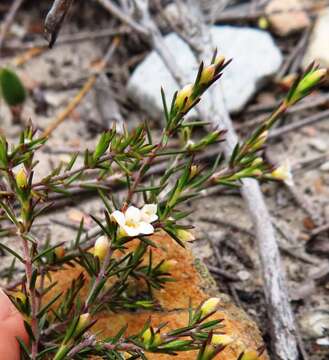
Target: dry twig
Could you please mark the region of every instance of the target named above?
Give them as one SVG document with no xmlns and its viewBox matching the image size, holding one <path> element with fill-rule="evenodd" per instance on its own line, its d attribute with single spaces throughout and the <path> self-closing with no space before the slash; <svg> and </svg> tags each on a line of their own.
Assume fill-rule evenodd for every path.
<svg viewBox="0 0 329 360">
<path fill-rule="evenodd" d="M 0 54 L 1 56 L 1 51 L 6 35 L 8 32 L 12 24 L 17 13 L 17 12 L 23 3 L 24 0 L 14 0 L 12 4 L 3 23 L 0 33 Z"/>
<path fill-rule="evenodd" d="M 45 34 L 49 43 L 49 47 L 53 46 L 57 38 L 59 32 L 61 28 L 63 22 L 74 0 L 54 0 L 53 4 L 50 10 L 47 15 L 45 22 Z"/>
</svg>

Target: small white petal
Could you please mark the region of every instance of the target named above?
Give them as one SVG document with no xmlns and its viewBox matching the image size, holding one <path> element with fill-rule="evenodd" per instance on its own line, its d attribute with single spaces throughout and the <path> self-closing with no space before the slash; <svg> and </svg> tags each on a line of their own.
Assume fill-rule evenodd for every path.
<svg viewBox="0 0 329 360">
<path fill-rule="evenodd" d="M 287 158 L 279 167 L 272 172 L 272 175 L 275 179 L 283 181 L 289 186 L 293 186 L 294 184 L 293 176 L 290 162 Z"/>
<path fill-rule="evenodd" d="M 140 222 L 139 225 L 138 229 L 140 234 L 147 235 L 153 234 L 154 232 L 154 227 L 150 224 L 146 222 Z"/>
<path fill-rule="evenodd" d="M 122 227 L 125 233 L 130 237 L 134 237 L 139 235 L 140 233 L 140 232 L 138 227 L 135 227 L 127 226 L 126 225 Z"/>
<path fill-rule="evenodd" d="M 125 213 L 126 222 L 139 222 L 141 218 L 141 210 L 133 206 L 129 206 Z"/>
<path fill-rule="evenodd" d="M 111 219 L 112 217 L 121 227 L 125 225 L 125 217 L 124 213 L 120 212 L 122 211 L 115 210 L 111 215 Z"/>
<path fill-rule="evenodd" d="M 289 160 L 290 159 L 286 159 L 283 165 L 284 169 L 286 173 L 286 179 L 285 177 L 284 181 L 288 186 L 294 186 L 294 181 L 293 177 L 291 164 Z"/>
<path fill-rule="evenodd" d="M 157 204 L 145 204 L 141 210 L 142 218 L 142 220 L 146 222 L 151 223 L 157 220 L 158 219 L 157 212 Z"/>
</svg>

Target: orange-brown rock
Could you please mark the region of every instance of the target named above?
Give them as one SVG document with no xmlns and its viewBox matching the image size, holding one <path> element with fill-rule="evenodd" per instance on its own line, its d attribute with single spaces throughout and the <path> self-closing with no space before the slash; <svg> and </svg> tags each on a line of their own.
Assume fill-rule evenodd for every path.
<svg viewBox="0 0 329 360">
<path fill-rule="evenodd" d="M 151 316 L 153 327 L 164 322 L 168 322 L 167 329 L 186 326 L 187 322 L 187 310 L 189 298 L 195 307 L 207 298 L 215 295 L 221 299 L 221 307 L 213 318 L 223 319 L 223 331 L 237 340 L 216 357 L 217 360 L 235 360 L 242 350 L 255 350 L 263 345 L 260 333 L 254 322 L 240 309 L 233 305 L 228 296 L 218 292 L 204 266 L 196 261 L 190 250 L 181 247 L 167 235 L 155 234 L 151 239 L 158 244 L 159 248 L 153 250 L 154 259 L 156 263 L 163 259 L 175 259 L 177 263 L 175 269 L 171 272 L 176 281 L 166 285 L 164 289 L 155 291 L 155 297 L 161 307 L 162 311 L 148 311 L 130 312 L 124 311 L 117 313 L 102 312 L 98 315 L 98 319 L 93 331 L 101 331 L 103 337 L 114 335 L 123 325 L 128 324 L 127 334 L 137 334 Z M 82 270 L 78 268 L 71 268 L 54 274 L 54 278 L 62 289 L 69 287 L 72 279 Z M 174 358 L 178 360 L 193 360 L 197 357 L 195 351 L 181 353 Z M 171 356 L 160 354 L 152 354 L 148 357 L 153 360 L 170 360 Z M 269 359 L 265 353 L 259 359 L 264 360 Z M 130 246 L 136 246 L 137 240 L 133 240 Z"/>
</svg>

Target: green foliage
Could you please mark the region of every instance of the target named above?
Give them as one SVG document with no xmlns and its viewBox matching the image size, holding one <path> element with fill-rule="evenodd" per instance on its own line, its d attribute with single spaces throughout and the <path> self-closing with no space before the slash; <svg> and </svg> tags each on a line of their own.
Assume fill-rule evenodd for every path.
<svg viewBox="0 0 329 360">
<path fill-rule="evenodd" d="M 189 308 L 189 318 L 185 327 L 166 332 L 164 323 L 155 328 L 148 322 L 135 336 L 126 336 L 124 327 L 116 336 L 101 341 L 92 333 L 96 314 L 100 311 L 156 309 L 157 305 L 153 295 L 155 289 L 160 289 L 173 279 L 169 270 L 176 265 L 167 258 L 155 263 L 152 252 L 159 246 L 151 235 L 163 229 L 183 247 L 192 237 L 183 221 L 189 214 L 185 203 L 200 195 L 201 191 L 215 185 L 238 186 L 243 179 L 249 177 L 261 180 L 284 180 L 286 175 L 283 170 L 275 169 L 261 157 L 270 129 L 287 108 L 312 90 L 324 75 L 323 71 L 312 69 L 303 74 L 275 112 L 241 144 L 237 144 L 230 158 L 226 160 L 221 153 L 211 168 L 201 168 L 197 163 L 198 156 L 205 150 L 225 140 L 225 131 L 213 131 L 200 139 L 195 131 L 196 123 L 187 122 L 184 117 L 201 99 L 203 93 L 218 79 L 229 62 L 215 54 L 212 62 L 208 67 L 201 64 L 195 81 L 174 95 L 169 108 L 163 89 L 162 94 L 166 124 L 159 139 L 154 138 L 146 123 L 129 132 L 118 133 L 115 127 L 101 135 L 94 149 L 86 149 L 83 154 L 74 154 L 67 164 L 60 163 L 49 175 L 37 181 L 34 175 L 39 170 L 35 155 L 48 139 L 40 138 L 31 124 L 23 131 L 17 144 L 8 144 L 4 136 L 0 136 L 0 204 L 2 211 L 0 236 L 18 235 L 24 252 L 18 252 L 1 243 L 0 247 L 15 259 L 6 275 L 9 282 L 13 277 L 16 263 L 23 263 L 26 272 L 18 284 L 9 285 L 11 300 L 24 317 L 30 343 L 26 345 L 21 342 L 22 357 L 28 359 L 85 359 L 92 355 L 112 359 L 147 359 L 148 353 L 165 353 L 171 355 L 181 351 L 197 350 L 197 360 L 211 360 L 228 345 L 231 340 L 219 332 L 221 320 L 208 320 L 216 311 L 217 299 L 210 299 L 196 309 Z M 76 238 L 65 248 L 63 243 L 55 244 L 37 238 L 34 231 L 35 221 L 60 199 L 72 196 L 77 191 L 94 191 L 104 203 L 102 218 L 92 215 L 96 227 L 87 234 L 82 220 Z M 64 267 L 81 266 L 86 274 L 71 280 L 71 286 L 64 292 L 55 282 L 51 282 L 51 273 Z M 2 70 L 2 84 L 15 84 L 10 92 L 10 103 L 13 104 L 13 98 L 23 100 L 25 93 L 18 79 L 9 70 Z M 257 359 L 260 352 L 242 352 L 240 359 Z M 126 187 L 124 199 L 117 197 L 113 188 L 118 185 Z M 146 290 L 141 294 L 137 294 L 133 284 L 137 280 L 144 284 Z M 182 140 L 179 146 L 173 146 L 171 141 L 174 137 Z M 167 164 L 159 171 L 155 170 L 163 158 Z M 82 297 L 81 291 L 88 281 L 87 297 Z M 138 246 L 129 249 L 128 244 L 137 238 Z"/>
<path fill-rule="evenodd" d="M 1 94 L 8 106 L 15 106 L 20 105 L 25 102 L 26 96 L 26 91 L 21 81 L 15 72 L 14 72 L 8 68 L 0 68 L 0 86 Z"/>
</svg>

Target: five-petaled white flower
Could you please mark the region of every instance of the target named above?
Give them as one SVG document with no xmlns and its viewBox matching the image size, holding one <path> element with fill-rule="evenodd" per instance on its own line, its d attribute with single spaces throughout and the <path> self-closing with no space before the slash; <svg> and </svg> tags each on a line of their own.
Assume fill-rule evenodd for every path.
<svg viewBox="0 0 329 360">
<path fill-rule="evenodd" d="M 150 224 L 159 218 L 156 214 L 157 210 L 157 204 L 146 204 L 141 210 L 133 206 L 129 206 L 127 210 L 123 212 L 117 210 L 112 213 L 111 216 L 118 224 L 120 228 L 120 230 L 124 235 L 132 237 L 140 235 L 149 235 L 154 233 L 154 227 Z"/>
</svg>

